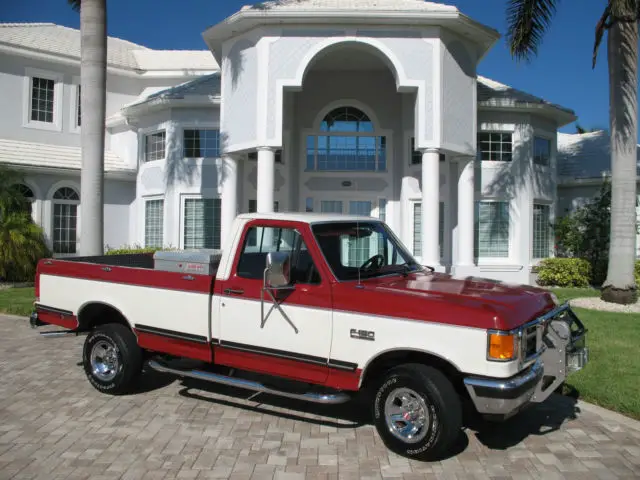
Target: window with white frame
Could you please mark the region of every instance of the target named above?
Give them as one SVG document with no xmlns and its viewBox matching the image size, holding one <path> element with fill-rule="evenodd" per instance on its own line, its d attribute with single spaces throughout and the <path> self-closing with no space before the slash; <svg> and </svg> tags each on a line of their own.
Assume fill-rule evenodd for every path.
<svg viewBox="0 0 640 480">
<path fill-rule="evenodd" d="M 509 225 L 510 221 L 509 202 L 501 201 L 478 201 L 475 205 L 476 213 L 475 211 L 474 251 L 476 258 L 500 258 L 509 256 Z"/>
<path fill-rule="evenodd" d="M 551 252 L 551 241 L 550 237 L 551 233 L 550 205 L 546 204 L 533 204 L 533 228 L 532 233 L 533 237 L 532 242 L 532 258 L 537 259 L 541 259 L 549 257 Z"/>
<path fill-rule="evenodd" d="M 185 249 L 195 249 L 200 248 L 219 249 L 221 244 L 221 200 L 209 198 L 184 198 L 184 211 L 183 242 Z"/>
<path fill-rule="evenodd" d="M 144 161 L 147 162 L 158 160 L 163 160 L 165 157 L 166 131 L 159 131 L 145 135 L 144 154 Z"/>
<path fill-rule="evenodd" d="M 220 133 L 219 129 L 185 129 L 183 132 L 183 156 L 186 158 L 216 158 L 220 157 Z"/>
<path fill-rule="evenodd" d="M 80 199 L 78 192 L 74 189 L 70 187 L 61 187 L 53 194 L 53 252 L 59 254 L 75 254 L 77 247 L 77 216 Z"/>
<path fill-rule="evenodd" d="M 422 207 L 421 202 L 413 202 L 413 255 L 420 258 L 422 255 L 421 245 L 422 215 Z M 442 259 L 444 253 L 444 202 L 439 202 L 439 254 Z"/>
<path fill-rule="evenodd" d="M 345 106 L 334 109 L 327 114 L 321 123 L 320 132 L 316 135 L 308 135 L 307 140 L 307 152 L 306 171 L 386 171 L 387 167 L 386 157 L 387 141 L 385 136 L 376 135 L 373 123 L 365 113 L 355 107 Z"/>
<path fill-rule="evenodd" d="M 415 137 L 411 137 L 410 142 L 410 150 L 411 154 L 410 159 L 410 165 L 421 165 L 422 161 L 422 151 L 415 149 Z M 439 161 L 444 163 L 445 159 L 445 154 L 440 153 L 439 157 Z"/>
<path fill-rule="evenodd" d="M 163 248 L 164 205 L 164 199 L 147 199 L 145 202 L 145 238 L 144 236 L 145 247 Z"/>
<path fill-rule="evenodd" d="M 478 152 L 479 156 L 482 161 L 512 161 L 512 133 L 482 132 L 478 134 Z"/>
<path fill-rule="evenodd" d="M 34 76 L 31 80 L 30 107 L 30 121 L 49 123 L 54 124 L 55 93 L 55 80 L 50 78 L 45 78 Z"/>
<path fill-rule="evenodd" d="M 536 136 L 534 139 L 534 152 L 533 159 L 535 164 L 546 166 L 550 166 L 551 148 L 551 141 L 546 138 Z"/>
</svg>

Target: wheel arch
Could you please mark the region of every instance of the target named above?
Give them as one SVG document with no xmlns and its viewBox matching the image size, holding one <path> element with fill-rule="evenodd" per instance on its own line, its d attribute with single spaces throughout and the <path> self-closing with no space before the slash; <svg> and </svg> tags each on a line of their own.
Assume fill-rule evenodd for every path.
<svg viewBox="0 0 640 480">
<path fill-rule="evenodd" d="M 437 354 L 423 350 L 407 348 L 390 349 L 380 352 L 366 363 L 362 370 L 359 386 L 361 388 L 365 388 L 376 378 L 385 371 L 397 365 L 408 363 L 420 363 L 437 368 L 443 372 L 455 385 L 462 384 L 462 378 L 463 374 L 456 364 L 449 359 Z"/>
<path fill-rule="evenodd" d="M 100 301 L 89 301 L 82 305 L 78 310 L 77 314 L 79 329 L 83 331 L 89 330 L 97 326 L 109 323 L 116 323 L 121 324 L 129 328 L 135 335 L 135 331 L 129 321 L 120 309 L 108 303 Z"/>
</svg>

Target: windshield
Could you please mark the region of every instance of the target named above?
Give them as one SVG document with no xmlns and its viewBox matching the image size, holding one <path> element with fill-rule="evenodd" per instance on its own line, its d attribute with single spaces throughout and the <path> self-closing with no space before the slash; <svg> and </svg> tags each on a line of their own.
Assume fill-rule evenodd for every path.
<svg viewBox="0 0 640 480">
<path fill-rule="evenodd" d="M 381 222 L 365 222 L 337 222 L 312 225 L 312 231 L 331 269 L 339 280 L 355 280 L 393 274 L 406 273 L 423 269 L 407 251 L 387 226 Z"/>
</svg>

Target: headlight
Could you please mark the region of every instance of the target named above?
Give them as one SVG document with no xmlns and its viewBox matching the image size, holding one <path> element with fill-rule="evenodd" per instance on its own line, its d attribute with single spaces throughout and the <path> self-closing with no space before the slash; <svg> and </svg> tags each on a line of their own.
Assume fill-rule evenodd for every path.
<svg viewBox="0 0 640 480">
<path fill-rule="evenodd" d="M 559 305 L 559 300 L 555 293 L 551 292 L 550 291 L 550 295 L 555 305 Z"/>
<path fill-rule="evenodd" d="M 513 360 L 517 358 L 518 350 L 518 335 L 513 333 L 509 333 L 497 331 L 488 331 L 487 354 L 487 360 L 504 362 Z"/>
</svg>

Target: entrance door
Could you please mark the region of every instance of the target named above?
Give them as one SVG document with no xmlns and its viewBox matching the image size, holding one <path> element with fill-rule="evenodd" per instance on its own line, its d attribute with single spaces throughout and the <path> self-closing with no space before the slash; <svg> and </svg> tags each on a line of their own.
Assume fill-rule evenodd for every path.
<svg viewBox="0 0 640 480">
<path fill-rule="evenodd" d="M 242 250 L 235 262 L 230 276 L 222 286 L 222 296 L 220 312 L 220 346 L 215 353 L 216 363 L 314 383 L 322 383 L 327 379 L 332 330 L 331 287 L 328 278 L 322 278 L 317 268 L 318 261 L 307 247 L 309 241 L 289 222 L 268 222 L 254 221 L 241 241 Z M 287 252 L 291 259 L 291 279 L 293 288 L 275 294 L 276 300 L 262 290 L 266 257 L 269 252 Z"/>
</svg>

